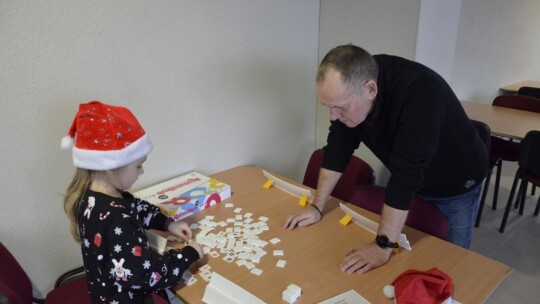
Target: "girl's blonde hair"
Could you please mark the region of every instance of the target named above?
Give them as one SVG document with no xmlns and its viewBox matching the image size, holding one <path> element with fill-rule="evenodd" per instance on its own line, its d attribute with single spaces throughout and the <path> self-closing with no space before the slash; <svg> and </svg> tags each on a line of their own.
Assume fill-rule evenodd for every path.
<svg viewBox="0 0 540 304">
<path fill-rule="evenodd" d="M 85 192 L 89 187 L 92 181 L 94 176 L 94 172 L 92 170 L 77 168 L 74 176 L 69 186 L 68 186 L 64 200 L 64 210 L 69 220 L 70 224 L 70 230 L 73 237 L 77 242 L 81 242 L 78 230 L 78 212 L 81 202 L 83 196 Z"/>
</svg>

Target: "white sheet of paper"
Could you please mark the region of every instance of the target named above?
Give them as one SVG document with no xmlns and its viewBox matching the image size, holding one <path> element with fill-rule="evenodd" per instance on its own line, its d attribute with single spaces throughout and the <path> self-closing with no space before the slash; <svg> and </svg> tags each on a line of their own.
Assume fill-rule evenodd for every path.
<svg viewBox="0 0 540 304">
<path fill-rule="evenodd" d="M 370 304 L 370 302 L 368 301 L 354 290 L 350 290 L 346 292 L 332 298 L 319 303 L 320 304 Z"/>
<path fill-rule="evenodd" d="M 340 203 L 340 207 L 342 211 L 352 216 L 355 223 L 365 228 L 376 235 L 379 224 L 375 222 L 366 218 L 347 207 L 342 203 Z M 405 249 L 412 250 L 409 242 L 405 234 L 401 233 L 399 240 L 399 245 Z"/>
<path fill-rule="evenodd" d="M 207 286 L 202 300 L 208 304 L 241 304 L 245 303 L 260 304 L 266 304 L 264 302 L 247 291 L 224 277 L 213 271 L 210 281 Z"/>
</svg>

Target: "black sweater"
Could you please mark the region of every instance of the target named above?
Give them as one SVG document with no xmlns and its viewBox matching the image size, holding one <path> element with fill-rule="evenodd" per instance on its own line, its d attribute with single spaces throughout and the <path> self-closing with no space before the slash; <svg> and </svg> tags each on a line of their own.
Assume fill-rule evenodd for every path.
<svg viewBox="0 0 540 304">
<path fill-rule="evenodd" d="M 391 173 L 386 192 L 385 203 L 395 208 L 407 210 L 413 197 L 418 195 L 442 198 L 463 194 L 470 190 L 472 186 L 480 184 L 487 173 L 488 163 L 487 150 L 477 133 L 475 127 L 466 115 L 458 99 L 444 79 L 432 70 L 418 63 L 394 56 L 384 55 L 373 56 L 379 65 L 378 94 L 374 102 L 374 109 L 363 123 L 354 128 L 349 128 L 337 120 L 331 123 L 323 164 L 323 168 L 340 172 L 344 171 L 353 152 L 362 142 L 378 157 Z"/>
<path fill-rule="evenodd" d="M 124 192 L 124 198 L 115 198 L 102 193 L 87 190 L 82 199 L 81 206 L 78 211 L 79 231 L 82 241 L 81 246 L 88 284 L 89 292 L 93 303 L 144 303 L 145 299 L 152 293 L 163 295 L 163 289 L 176 286 L 182 279 L 183 272 L 200 257 L 194 248 L 187 246 L 180 250 L 172 249 L 161 255 L 149 247 L 144 229 L 151 229 L 164 230 L 168 218 L 161 212 L 159 208 L 145 201 L 135 198 L 129 192 Z"/>
</svg>

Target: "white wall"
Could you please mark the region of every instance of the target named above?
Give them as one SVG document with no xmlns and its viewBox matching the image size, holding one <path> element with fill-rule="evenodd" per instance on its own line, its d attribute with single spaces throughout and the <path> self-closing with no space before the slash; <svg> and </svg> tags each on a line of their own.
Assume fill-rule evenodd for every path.
<svg viewBox="0 0 540 304">
<path fill-rule="evenodd" d="M 350 43 L 360 46 L 372 54 L 379 54 L 383 53 L 401 56 L 410 59 L 414 59 L 420 6 L 420 0 L 412 1 L 377 0 L 321 0 L 319 62 L 330 49 L 339 45 Z M 362 144 L 355 154 L 370 164 L 377 173 L 377 184 L 386 184 L 389 176 L 388 169 Z M 319 148 L 325 146 L 330 124 L 329 109 L 317 103 L 317 140 L 315 145 Z"/>
<path fill-rule="evenodd" d="M 515 0 L 511 1 L 499 0 L 463 0 L 454 60 L 454 68 L 451 83 L 453 88 L 460 99 L 486 103 L 490 104 L 499 93 L 499 87 L 525 80 L 540 80 L 540 1 L 534 0 Z"/>
<path fill-rule="evenodd" d="M 416 51 L 414 60 L 423 64 L 429 67 L 441 75 L 447 82 L 451 82 L 454 65 L 454 57 L 460 16 L 461 4 L 461 0 L 421 0 L 417 40 Z"/>
<path fill-rule="evenodd" d="M 70 237 L 62 205 L 62 195 L 73 174 L 70 154 L 60 150 L 59 145 L 74 117 L 78 103 L 95 99 L 130 107 L 154 141 L 154 150 L 145 165 L 145 174 L 134 187 L 138 188 L 192 170 L 210 174 L 239 165 L 259 165 L 294 179 L 300 180 L 315 142 L 315 111 L 314 77 L 317 65 L 319 3 L 315 1 L 190 1 L 168 0 L 90 1 L 54 0 L 48 1 L 0 0 L 0 49 L 1 155 L 0 159 L 2 204 L 0 219 L 0 239 L 14 254 L 42 292 L 48 292 L 59 274 L 81 264 L 80 249 Z"/>
<path fill-rule="evenodd" d="M 422 62 L 441 74 L 450 84 L 460 99 L 490 104 L 499 93 L 500 87 L 524 80 L 540 80 L 540 18 L 540 2 L 535 0 L 494 1 L 490 0 L 422 0 L 419 21 L 417 46 L 415 60 Z"/>
</svg>

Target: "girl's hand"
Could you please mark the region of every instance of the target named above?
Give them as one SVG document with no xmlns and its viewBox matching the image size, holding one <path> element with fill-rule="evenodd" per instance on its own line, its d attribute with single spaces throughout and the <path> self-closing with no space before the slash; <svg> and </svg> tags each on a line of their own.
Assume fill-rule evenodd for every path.
<svg viewBox="0 0 540 304">
<path fill-rule="evenodd" d="M 190 229 L 188 224 L 185 222 L 171 222 L 168 228 L 169 232 L 170 232 L 177 236 L 181 238 L 186 242 L 190 241 L 192 237 L 192 233 Z"/>
</svg>

